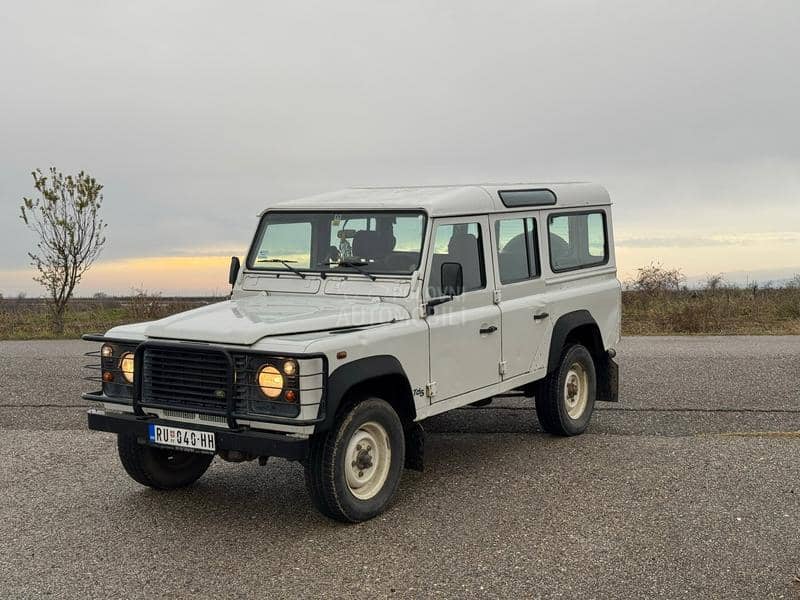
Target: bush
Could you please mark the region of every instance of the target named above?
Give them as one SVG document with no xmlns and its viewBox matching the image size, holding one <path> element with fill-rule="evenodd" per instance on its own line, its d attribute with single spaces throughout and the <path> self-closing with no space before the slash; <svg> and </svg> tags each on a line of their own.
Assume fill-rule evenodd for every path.
<svg viewBox="0 0 800 600">
<path fill-rule="evenodd" d="M 141 288 L 133 288 L 129 304 L 129 311 L 132 318 L 136 321 L 146 321 L 159 318 L 165 314 L 165 309 L 160 292 L 156 292 L 152 293 L 145 289 Z"/>
<path fill-rule="evenodd" d="M 637 270 L 637 275 L 626 284 L 627 287 L 648 294 L 660 294 L 665 292 L 679 290 L 681 283 L 685 282 L 685 277 L 680 269 L 671 269 L 665 268 L 661 263 L 654 262 L 649 265 Z"/>
</svg>

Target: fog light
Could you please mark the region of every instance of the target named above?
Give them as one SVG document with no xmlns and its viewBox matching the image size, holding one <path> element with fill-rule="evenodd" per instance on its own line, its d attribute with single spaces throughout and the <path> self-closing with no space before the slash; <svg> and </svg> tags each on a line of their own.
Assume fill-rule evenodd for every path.
<svg viewBox="0 0 800 600">
<path fill-rule="evenodd" d="M 134 377 L 134 354 L 130 352 L 126 352 L 121 356 L 119 364 L 120 370 L 124 380 L 129 383 L 133 383 Z"/>
<path fill-rule="evenodd" d="M 257 380 L 259 388 L 264 395 L 271 399 L 279 397 L 283 391 L 284 379 L 278 369 L 271 365 L 264 365 L 258 372 Z"/>
</svg>

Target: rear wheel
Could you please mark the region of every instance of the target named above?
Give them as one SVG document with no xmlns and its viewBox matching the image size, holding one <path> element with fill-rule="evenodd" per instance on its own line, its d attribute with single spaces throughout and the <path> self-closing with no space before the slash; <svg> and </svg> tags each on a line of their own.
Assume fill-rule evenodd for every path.
<svg viewBox="0 0 800 600">
<path fill-rule="evenodd" d="M 535 399 L 535 404 L 538 418 L 544 430 L 554 435 L 571 436 L 583 433 L 588 426 L 593 410 L 597 392 L 597 384 L 595 366 L 590 352 L 583 345 L 575 344 L 564 348 L 558 368 L 544 379 L 539 386 Z"/>
<path fill-rule="evenodd" d="M 130 477 L 141 484 L 155 489 L 166 490 L 184 487 L 192 484 L 204 474 L 213 460 L 214 455 L 188 452 L 150 446 L 138 443 L 136 434 L 119 434 L 117 440 L 119 456 L 124 468 Z"/>
<path fill-rule="evenodd" d="M 313 502 L 319 511 L 330 518 L 345 522 L 358 522 L 370 519 L 384 511 L 398 487 L 405 459 L 405 441 L 403 428 L 399 416 L 385 400 L 372 397 L 355 404 L 338 418 L 332 429 L 312 439 L 310 456 L 305 468 L 306 483 Z"/>
</svg>

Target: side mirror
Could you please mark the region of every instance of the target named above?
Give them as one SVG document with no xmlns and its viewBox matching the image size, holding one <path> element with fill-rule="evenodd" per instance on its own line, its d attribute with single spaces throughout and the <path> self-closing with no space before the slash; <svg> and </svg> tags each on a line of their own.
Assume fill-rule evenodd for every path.
<svg viewBox="0 0 800 600">
<path fill-rule="evenodd" d="M 229 271 L 229 283 L 232 287 L 236 282 L 240 268 L 240 261 L 238 257 L 234 256 L 231 259 Z"/>
<path fill-rule="evenodd" d="M 449 262 L 441 263 L 441 288 L 444 295 L 453 297 L 463 294 L 463 269 L 461 263 Z"/>
</svg>

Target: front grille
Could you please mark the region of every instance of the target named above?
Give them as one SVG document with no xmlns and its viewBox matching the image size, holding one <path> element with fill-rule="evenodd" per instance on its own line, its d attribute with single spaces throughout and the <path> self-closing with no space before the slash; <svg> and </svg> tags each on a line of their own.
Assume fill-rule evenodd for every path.
<svg viewBox="0 0 800 600">
<path fill-rule="evenodd" d="M 141 397 L 143 405 L 166 405 L 188 410 L 220 412 L 224 413 L 226 409 L 229 372 L 229 364 L 225 355 L 220 352 L 203 350 L 149 347 L 144 349 L 143 356 L 142 387 Z"/>
</svg>

